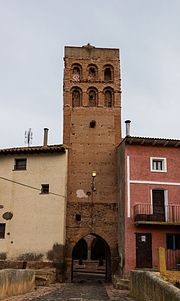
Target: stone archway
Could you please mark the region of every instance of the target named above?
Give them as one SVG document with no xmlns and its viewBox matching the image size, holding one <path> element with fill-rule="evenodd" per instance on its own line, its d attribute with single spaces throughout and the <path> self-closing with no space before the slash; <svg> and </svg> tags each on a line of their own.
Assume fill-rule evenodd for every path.
<svg viewBox="0 0 180 301">
<path fill-rule="evenodd" d="M 110 248 L 107 242 L 101 237 L 93 233 L 92 233 L 85 236 L 78 241 L 75 245 L 72 252 L 72 267 L 71 272 L 72 270 L 71 280 L 73 281 L 78 279 L 85 280 L 89 278 L 92 280 L 99 279 L 106 281 L 111 281 L 111 255 Z"/>
</svg>

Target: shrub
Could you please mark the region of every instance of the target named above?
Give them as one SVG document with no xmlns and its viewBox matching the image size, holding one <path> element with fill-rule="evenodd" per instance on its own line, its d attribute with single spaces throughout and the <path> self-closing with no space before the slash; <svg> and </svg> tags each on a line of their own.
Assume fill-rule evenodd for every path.
<svg viewBox="0 0 180 301">
<path fill-rule="evenodd" d="M 1 252 L 0 255 L 0 260 L 6 260 L 7 259 L 7 255 L 6 252 Z"/>
<path fill-rule="evenodd" d="M 53 246 L 52 250 L 49 250 L 47 253 L 47 257 L 50 261 L 57 262 L 61 261 L 63 257 L 63 245 L 57 243 L 56 242 Z"/>
<path fill-rule="evenodd" d="M 24 261 L 38 261 L 42 260 L 43 254 L 31 253 L 26 253 L 19 255 L 17 258 L 17 260 Z"/>
</svg>

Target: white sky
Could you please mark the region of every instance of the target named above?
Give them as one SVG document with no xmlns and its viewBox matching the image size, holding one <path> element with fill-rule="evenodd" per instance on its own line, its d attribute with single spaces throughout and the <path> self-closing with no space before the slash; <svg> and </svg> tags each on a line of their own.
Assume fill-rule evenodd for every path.
<svg viewBox="0 0 180 301">
<path fill-rule="evenodd" d="M 90 43 L 97 47 L 109 47 L 120 48 L 121 54 L 121 66 L 122 88 L 123 128 L 125 119 L 132 119 L 131 135 L 174 138 L 180 139 L 180 120 L 179 116 L 180 104 L 180 0 L 101 0 L 0 0 L 0 148 L 18 146 L 24 146 L 24 131 L 32 128 L 33 133 L 33 145 L 41 145 L 43 140 L 43 127 L 49 127 L 49 144 L 62 143 L 62 99 L 63 77 L 63 53 L 65 45 L 81 46 Z"/>
</svg>

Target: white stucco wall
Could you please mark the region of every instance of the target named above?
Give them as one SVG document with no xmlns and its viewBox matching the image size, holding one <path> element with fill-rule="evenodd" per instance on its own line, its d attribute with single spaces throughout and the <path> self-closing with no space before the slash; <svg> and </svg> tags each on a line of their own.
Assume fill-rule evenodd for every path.
<svg viewBox="0 0 180 301">
<path fill-rule="evenodd" d="M 65 227 L 66 205 L 67 165 L 67 150 L 66 154 L 62 153 L 31 154 L 11 155 L 0 155 L 0 176 L 14 181 L 26 184 L 39 189 L 39 190 L 23 186 L 17 184 L 0 178 L 0 205 L 4 205 L 0 210 L 0 223 L 6 223 L 5 238 L 0 240 L 0 252 L 6 252 L 9 259 L 15 258 L 21 254 L 30 252 L 37 253 L 41 253 L 45 255 L 48 250 L 52 249 L 54 243 L 65 245 Z M 14 164 L 15 158 L 27 158 L 27 170 L 14 170 Z M 49 194 L 41 194 L 41 184 L 49 184 Z M 11 220 L 6 220 L 1 216 L 6 212 L 12 212 L 13 216 Z"/>
</svg>

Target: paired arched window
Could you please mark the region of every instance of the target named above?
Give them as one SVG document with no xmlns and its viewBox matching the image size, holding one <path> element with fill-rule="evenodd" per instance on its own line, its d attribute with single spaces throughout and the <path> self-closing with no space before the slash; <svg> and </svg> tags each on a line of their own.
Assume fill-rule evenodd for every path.
<svg viewBox="0 0 180 301">
<path fill-rule="evenodd" d="M 113 67 L 111 65 L 107 65 L 105 66 L 104 67 L 104 81 L 112 81 L 114 76 Z"/>
<path fill-rule="evenodd" d="M 94 88 L 90 88 L 88 91 L 89 103 L 89 107 L 95 107 L 97 106 L 98 94 L 97 90 Z"/>
<path fill-rule="evenodd" d="M 82 72 L 82 68 L 80 64 L 74 64 L 72 67 L 72 79 L 75 81 L 80 81 L 81 80 Z"/>
<path fill-rule="evenodd" d="M 106 88 L 104 91 L 104 103 L 105 107 L 112 107 L 113 105 L 113 100 L 114 96 L 113 89 L 111 88 Z"/>
<path fill-rule="evenodd" d="M 91 81 L 97 80 L 98 74 L 98 70 L 96 66 L 96 65 L 91 64 L 91 65 L 88 66 L 88 80 L 92 80 Z"/>
<path fill-rule="evenodd" d="M 72 106 L 74 107 L 78 107 L 82 105 L 82 90 L 80 88 L 76 87 L 72 89 Z"/>
<path fill-rule="evenodd" d="M 103 67 L 103 75 L 104 81 L 108 82 L 109 81 L 113 81 L 114 77 L 114 70 L 112 65 L 108 64 Z M 74 81 L 78 81 L 82 80 L 82 67 L 81 65 L 77 63 L 78 64 L 73 64 L 71 68 L 72 70 L 72 78 Z M 96 81 L 98 78 L 98 69 L 96 65 L 94 64 L 90 64 L 87 69 L 87 74 L 88 80 L 92 81 Z"/>
</svg>

